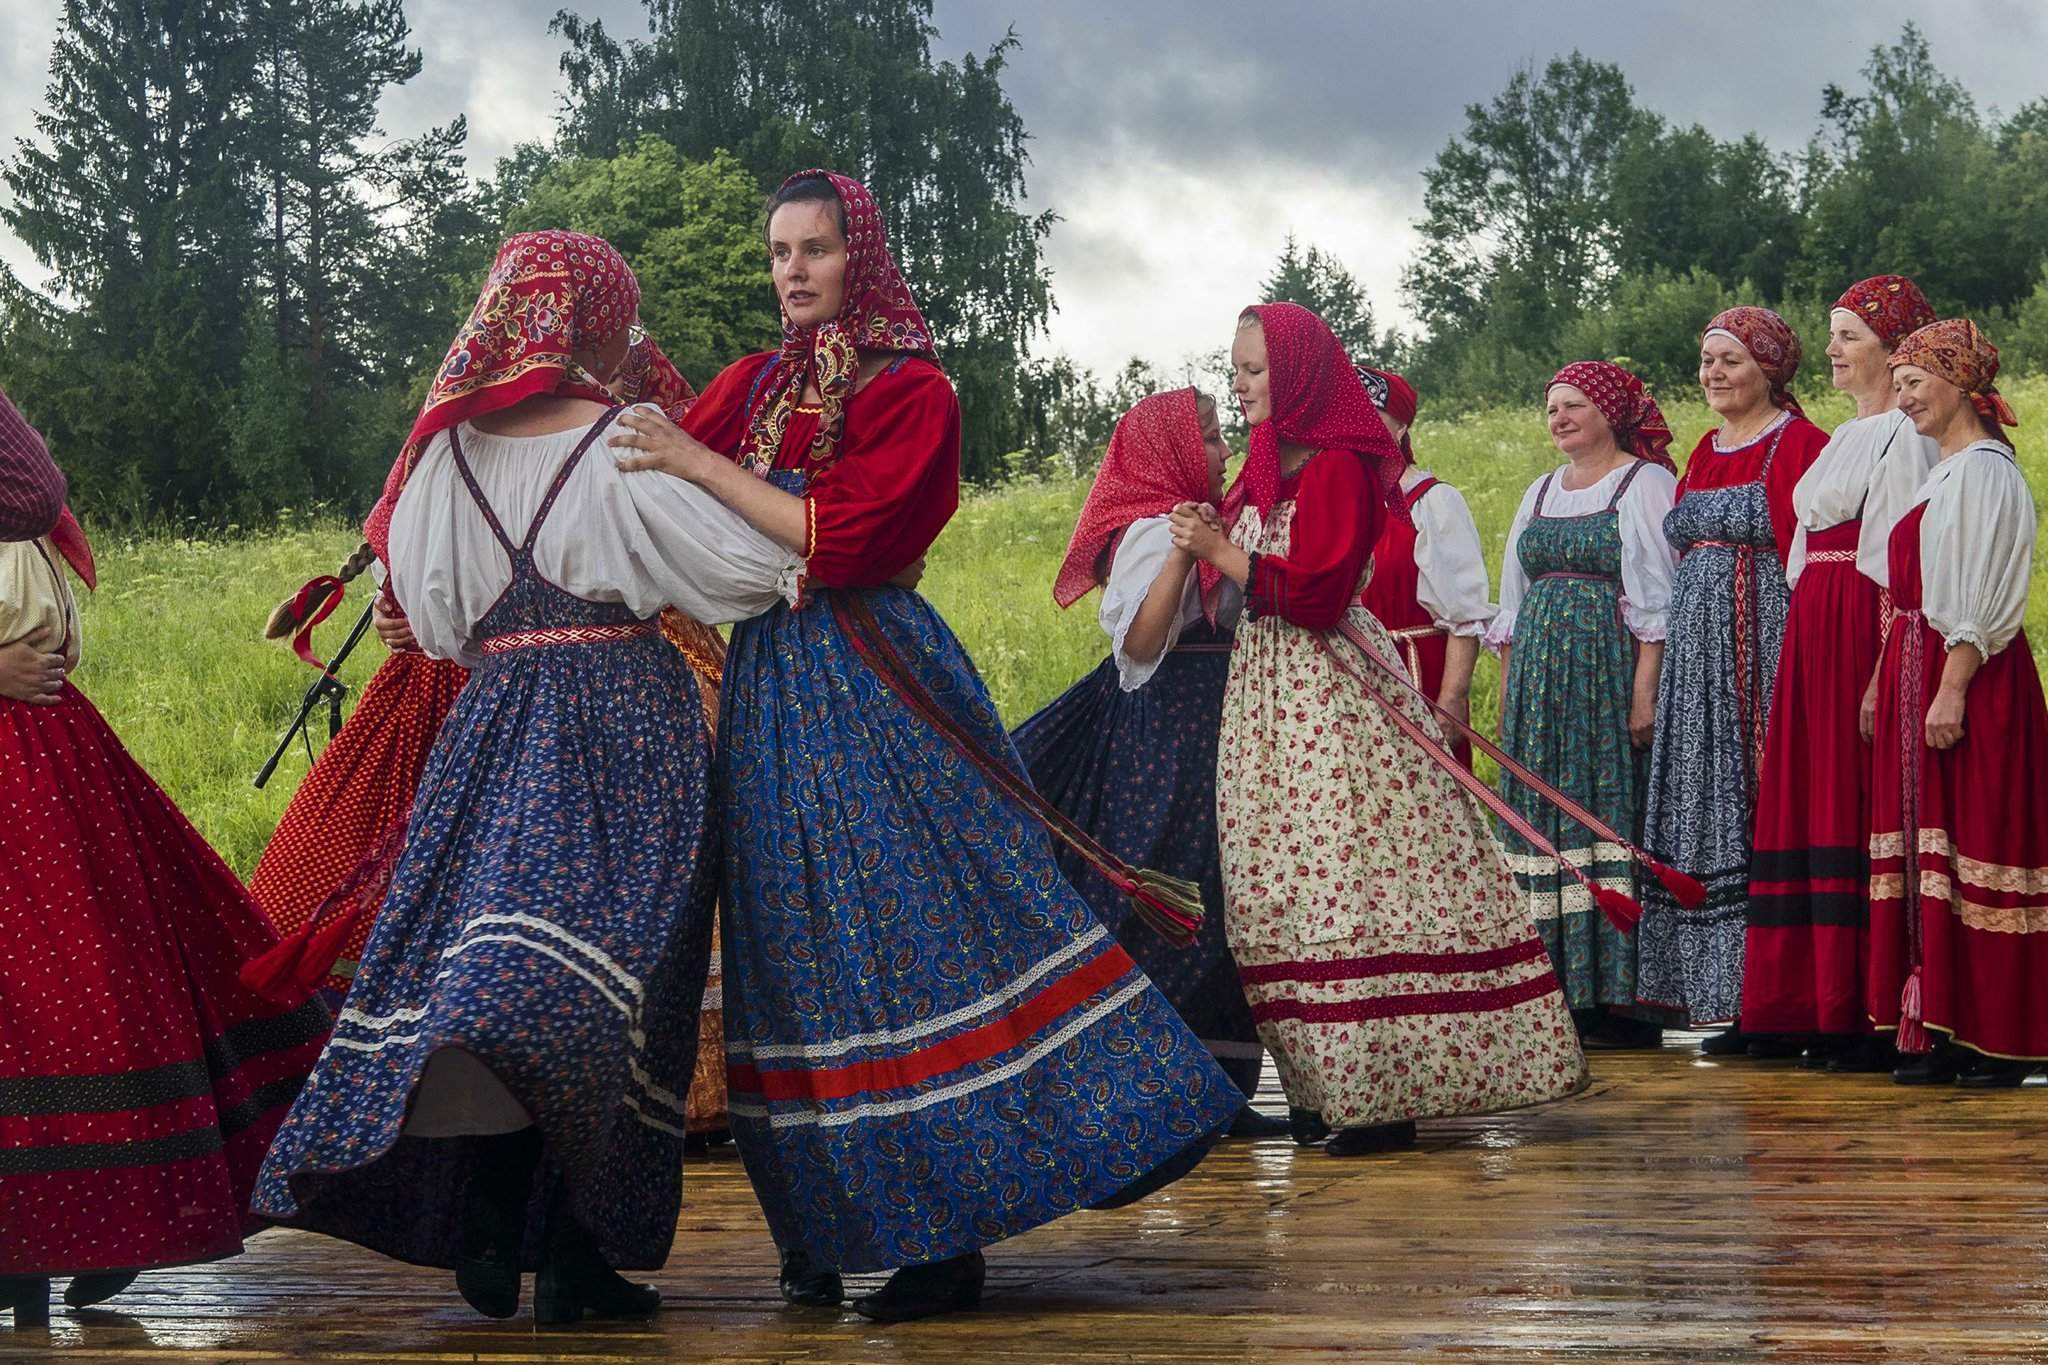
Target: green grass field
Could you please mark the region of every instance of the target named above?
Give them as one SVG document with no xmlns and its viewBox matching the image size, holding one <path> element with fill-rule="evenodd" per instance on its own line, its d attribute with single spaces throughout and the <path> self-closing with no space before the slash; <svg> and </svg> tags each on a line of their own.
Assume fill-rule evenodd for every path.
<svg viewBox="0 0 2048 1365">
<path fill-rule="evenodd" d="M 354 528 L 334 526 L 225 541 L 145 540 L 99 544 L 102 589 L 82 602 L 85 659 L 77 678 L 136 755 L 238 871 L 248 874 L 308 763 L 303 746 L 287 756 L 266 791 L 254 791 L 249 782 L 294 712 L 312 673 L 285 649 L 259 640 L 260 625 L 273 604 L 312 574 L 330 571 L 356 543 Z M 1105 650 L 1092 596 L 1063 614 L 1050 601 L 1050 582 L 1087 488 L 1082 482 L 1018 485 L 969 497 L 931 556 L 924 589 L 971 650 L 1007 720 L 1019 722 L 1094 665 Z M 1479 522 L 1494 575 L 1514 508 L 1528 483 L 1555 462 L 1538 408 L 1533 404 L 1440 423 L 1422 420 L 1414 439 L 1424 463 L 1465 491 Z M 2042 508 L 2048 511 L 2048 377 L 2016 382 L 2009 395 L 2023 419 L 2018 448 Z M 2039 654 L 2048 642 L 2048 551 L 2037 555 L 2029 634 Z M 1703 404 L 1667 404 L 1681 455 L 1709 424 Z M 1483 654 L 1474 693 L 1474 722 L 1491 731 L 1497 671 Z M 335 649 L 365 597 L 360 588 L 319 633 L 316 650 Z M 359 685 L 383 658 L 373 637 L 342 672 Z M 1809 411 L 1828 428 L 1850 415 L 1848 404 L 1832 395 Z"/>
</svg>

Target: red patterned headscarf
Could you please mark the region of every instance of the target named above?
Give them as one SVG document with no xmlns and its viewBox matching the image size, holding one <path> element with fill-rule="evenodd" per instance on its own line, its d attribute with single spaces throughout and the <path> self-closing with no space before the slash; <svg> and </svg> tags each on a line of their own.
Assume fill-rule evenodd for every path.
<svg viewBox="0 0 2048 1365">
<path fill-rule="evenodd" d="M 572 359 L 575 352 L 601 347 L 634 321 L 641 295 L 637 281 L 622 255 L 604 239 L 563 230 L 519 234 L 502 243 L 473 312 L 455 337 L 365 527 L 365 538 L 387 563 L 389 521 L 412 465 L 433 436 L 464 421 L 546 392 L 614 404 L 620 397 Z M 688 400 L 690 388 L 650 343 L 643 342 L 626 364 L 646 390 L 633 396 L 675 407 Z"/>
<path fill-rule="evenodd" d="M 1559 385 L 1568 385 L 1581 390 L 1606 419 L 1620 446 L 1640 459 L 1656 464 L 1677 475 L 1677 466 L 1667 451 L 1674 438 L 1658 405 L 1637 375 L 1606 361 L 1581 361 L 1565 366 L 1547 383 L 1545 392 Z"/>
<path fill-rule="evenodd" d="M 1980 416 L 2006 427 L 2018 426 L 2017 418 L 1994 384 L 1999 370 L 1999 353 L 1972 320 L 1949 319 L 1923 326 L 1906 337 L 1893 352 L 1889 364 L 1895 369 L 1906 364 L 1918 367 L 1963 390 Z"/>
<path fill-rule="evenodd" d="M 848 249 L 842 306 L 835 319 L 811 328 L 798 328 L 784 316 L 782 348 L 771 390 L 757 408 L 752 427 L 754 461 L 764 467 L 774 462 L 790 419 L 808 383 L 814 384 L 821 398 L 821 420 L 806 461 L 814 467 L 831 463 L 842 427 L 842 409 L 858 378 L 859 350 L 902 352 L 937 358 L 930 331 L 888 249 L 885 224 L 873 196 L 862 183 L 831 171 L 813 168 L 788 177 L 783 186 L 818 177 L 830 183 L 843 208 Z"/>
<path fill-rule="evenodd" d="M 1714 317 L 1702 331 L 1701 340 L 1716 332 L 1729 336 L 1744 348 L 1756 362 L 1770 383 L 1770 400 L 1778 408 L 1803 417 L 1803 410 L 1789 391 L 1789 384 L 1798 372 L 1801 356 L 1801 346 L 1796 333 L 1779 314 L 1769 309 L 1755 306 L 1739 306 L 1726 310 Z"/>
<path fill-rule="evenodd" d="M 1268 516 L 1280 487 L 1279 446 L 1282 439 L 1321 450 L 1351 450 L 1364 459 L 1392 514 L 1405 521 L 1409 515 L 1397 489 L 1407 461 L 1394 442 L 1343 347 L 1325 321 L 1309 309 L 1289 302 L 1249 306 L 1239 317 L 1257 317 L 1267 342 L 1270 416 L 1250 431 L 1248 459 L 1223 509 L 1228 516 L 1247 505 Z"/>
<path fill-rule="evenodd" d="M 1419 398 L 1414 388 L 1399 374 L 1361 365 L 1356 367 L 1358 375 L 1375 407 L 1382 413 L 1402 423 L 1405 428 L 1412 428 L 1419 408 Z M 1415 463 L 1410 430 L 1405 430 L 1399 439 L 1399 446 L 1408 463 Z"/>
<path fill-rule="evenodd" d="M 1832 305 L 1832 310 L 1847 311 L 1872 330 L 1887 350 L 1895 349 L 1906 336 L 1936 320 L 1936 313 L 1914 281 L 1902 275 L 1887 274 L 1868 278 L 1850 286 Z"/>
<path fill-rule="evenodd" d="M 1118 421 L 1052 588 L 1055 602 L 1065 609 L 1099 583 L 1096 566 L 1110 539 L 1140 519 L 1165 515 L 1181 502 L 1206 503 L 1210 497 L 1208 458 L 1202 435 L 1197 391 L 1191 387 L 1153 394 L 1139 401 Z"/>
</svg>

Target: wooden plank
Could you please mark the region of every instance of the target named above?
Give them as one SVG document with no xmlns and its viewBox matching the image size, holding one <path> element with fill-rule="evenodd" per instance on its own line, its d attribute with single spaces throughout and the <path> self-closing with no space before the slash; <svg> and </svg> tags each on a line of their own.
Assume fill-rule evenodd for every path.
<svg viewBox="0 0 2048 1365">
<path fill-rule="evenodd" d="M 785 1308 L 774 1293 L 774 1256 L 739 1163 L 729 1153 L 689 1164 L 676 1251 L 658 1277 L 668 1302 L 657 1320 L 536 1333 L 527 1317 L 491 1324 L 467 1312 L 446 1273 L 418 1270 L 307 1233 L 269 1232 L 233 1262 L 152 1273 L 103 1313 L 59 1314 L 48 1333 L 0 1330 L 0 1359 L 57 1356 L 108 1362 L 327 1359 L 362 1362 L 695 1360 L 964 1362 L 1479 1361 L 2048 1360 L 2048 1103 L 2041 1084 L 2004 1092 L 1902 1090 L 1884 1078 L 1827 1076 L 1779 1063 L 1705 1061 L 1677 1039 L 1662 1052 L 1596 1056 L 1597 1084 L 1582 1098 L 1515 1114 L 1425 1123 L 1416 1151 L 1343 1161 L 1281 1141 L 1224 1144 L 1193 1176 L 1132 1210 L 1077 1216 L 992 1249 L 988 1293 L 981 1311 L 884 1329 L 843 1313 Z"/>
</svg>

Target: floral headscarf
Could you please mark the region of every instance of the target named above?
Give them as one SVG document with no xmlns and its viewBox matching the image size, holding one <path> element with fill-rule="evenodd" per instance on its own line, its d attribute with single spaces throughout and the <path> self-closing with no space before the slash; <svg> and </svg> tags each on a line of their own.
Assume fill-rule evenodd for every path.
<svg viewBox="0 0 2048 1365">
<path fill-rule="evenodd" d="M 1904 339 L 1894 351 L 1889 361 L 1892 368 L 1908 365 L 1919 367 L 1963 390 L 1980 416 L 2006 427 L 2018 426 L 2017 418 L 1994 384 L 1999 370 L 1999 352 L 1969 319 L 1949 319 L 1923 326 Z"/>
<path fill-rule="evenodd" d="M 1790 393 L 1789 384 L 1797 374 L 1802 352 L 1797 334 L 1781 316 L 1772 310 L 1755 306 L 1738 306 L 1719 313 L 1702 331 L 1701 341 L 1716 333 L 1727 336 L 1743 347 L 1757 363 L 1769 382 L 1771 403 L 1781 409 L 1803 417 L 1803 410 Z"/>
<path fill-rule="evenodd" d="M 1906 336 L 1936 320 L 1935 312 L 1919 288 L 1907 276 L 1887 274 L 1868 278 L 1852 285 L 1832 304 L 1832 309 L 1850 313 L 1870 328 L 1888 350 L 1895 349 Z"/>
<path fill-rule="evenodd" d="M 1361 365 L 1355 368 L 1369 397 L 1379 411 L 1402 423 L 1405 428 L 1412 428 L 1419 408 L 1419 397 L 1415 389 L 1399 374 Z M 1408 463 L 1415 463 L 1410 431 L 1405 429 L 1398 443 Z"/>
<path fill-rule="evenodd" d="M 613 404 L 621 398 L 573 360 L 573 354 L 605 345 L 636 318 L 640 295 L 638 283 L 623 256 L 603 238 L 553 230 L 519 234 L 503 242 L 470 317 L 457 333 L 365 527 L 365 538 L 386 562 L 390 517 L 415 460 L 434 435 L 463 421 L 510 406 L 536 394 L 553 393 Z M 651 343 L 643 342 L 629 355 L 626 368 L 636 389 L 631 398 L 660 402 L 677 412 L 690 396 L 689 386 Z"/>
<path fill-rule="evenodd" d="M 862 183 L 830 171 L 813 168 L 788 177 L 783 186 L 818 177 L 829 182 L 843 207 L 848 250 L 842 306 L 835 319 L 811 328 L 799 328 L 784 316 L 782 348 L 769 382 L 774 385 L 757 408 L 753 422 L 753 459 L 773 463 L 790 419 L 808 383 L 814 384 L 821 398 L 822 417 L 807 459 L 813 467 L 831 463 L 843 424 L 843 406 L 858 377 L 859 349 L 913 353 L 934 359 L 937 353 L 928 327 L 890 253 L 883 220 L 873 196 Z"/>
</svg>

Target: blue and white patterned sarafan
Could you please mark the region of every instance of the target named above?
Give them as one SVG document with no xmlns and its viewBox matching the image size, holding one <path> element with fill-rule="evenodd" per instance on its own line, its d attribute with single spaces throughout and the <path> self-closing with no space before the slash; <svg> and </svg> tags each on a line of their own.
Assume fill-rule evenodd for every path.
<svg viewBox="0 0 2048 1365">
<path fill-rule="evenodd" d="M 264 1163 L 256 1201 L 258 1212 L 420 1264 L 453 1266 L 461 1185 L 470 1165 L 471 1139 L 402 1136 L 409 1101 L 432 1052 L 458 1047 L 480 1059 L 523 1105 L 544 1136 L 546 1159 L 530 1208 L 529 1264 L 540 1213 L 559 1180 L 613 1265 L 653 1269 L 665 1261 L 679 1217 L 684 1112 L 715 904 L 716 858 L 707 834 L 709 752 L 694 677 L 682 656 L 657 633 L 632 640 L 524 648 L 486 657 L 458 698 L 422 775 L 405 849 L 329 1045 Z M 532 539 L 562 483 L 559 475 L 523 546 L 514 547 L 476 494 L 513 561 L 513 584 L 480 623 L 478 636 L 631 621 L 623 606 L 585 601 L 541 579 L 531 560 Z"/>
<path fill-rule="evenodd" d="M 1203 1047 L 1059 872 L 1044 830 L 894 696 L 855 652 L 823 599 L 793 609 L 784 604 L 735 628 L 726 663 L 716 783 L 725 824 L 724 971 L 731 1127 L 777 1243 L 851 1272 L 955 1257 L 1082 1208 L 1120 1203 L 1189 1169 L 1243 1100 Z M 862 591 L 883 631 L 934 697 L 992 753 L 1022 770 L 970 659 L 930 605 L 911 590 Z M 776 471 L 776 485 L 801 490 L 800 474 Z"/>
</svg>

